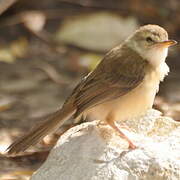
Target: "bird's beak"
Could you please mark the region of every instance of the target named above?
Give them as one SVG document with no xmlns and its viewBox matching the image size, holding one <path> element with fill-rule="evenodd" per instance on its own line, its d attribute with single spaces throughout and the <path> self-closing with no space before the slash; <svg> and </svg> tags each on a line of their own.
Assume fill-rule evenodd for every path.
<svg viewBox="0 0 180 180">
<path fill-rule="evenodd" d="M 159 45 L 166 47 L 172 46 L 178 43 L 174 40 L 165 40 L 167 41 L 158 42 L 158 46 Z"/>
</svg>

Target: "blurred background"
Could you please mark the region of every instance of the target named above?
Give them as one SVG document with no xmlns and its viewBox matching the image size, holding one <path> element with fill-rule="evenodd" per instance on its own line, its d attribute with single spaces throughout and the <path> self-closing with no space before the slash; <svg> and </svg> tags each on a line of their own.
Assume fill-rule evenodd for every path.
<svg viewBox="0 0 180 180">
<path fill-rule="evenodd" d="M 81 78 L 94 68 L 108 50 L 121 43 L 124 39 L 141 25 L 150 24 L 157 24 L 165 28 L 168 32 L 171 39 L 180 40 L 180 0 L 111 0 L 43 0 L 39 1 L 35 0 L 1 0 L 0 3 L 0 152 L 4 151 L 10 143 L 23 134 L 49 114 L 53 112 L 59 108 Z M 29 179 L 32 173 L 41 165 L 48 155 L 49 151 L 61 133 L 47 137 L 30 151 L 22 154 L 16 157 L 8 158 L 0 155 L 0 179 L 5 180 L 13 179 L 14 180 Z M 161 111 L 164 115 L 172 117 L 178 122 L 180 118 L 180 47 L 179 44 L 170 49 L 167 63 L 172 71 L 162 84 L 154 105 L 155 108 Z"/>
</svg>

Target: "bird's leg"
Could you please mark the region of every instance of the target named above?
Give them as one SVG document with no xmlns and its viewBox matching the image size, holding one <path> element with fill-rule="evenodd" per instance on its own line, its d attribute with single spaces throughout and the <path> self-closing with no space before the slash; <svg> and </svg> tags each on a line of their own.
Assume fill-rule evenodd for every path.
<svg viewBox="0 0 180 180">
<path fill-rule="evenodd" d="M 126 140 L 127 140 L 127 141 L 129 144 L 129 148 L 131 149 L 135 149 L 136 147 L 128 137 L 119 129 L 115 123 L 114 118 L 113 120 L 112 116 L 108 116 L 108 118 L 106 120 L 108 124 L 109 125 L 117 132 L 118 132 L 119 135 Z"/>
<path fill-rule="evenodd" d="M 124 123 L 120 125 L 120 128 L 127 129 L 125 130 L 131 131 L 131 128 L 130 128 Z"/>
</svg>

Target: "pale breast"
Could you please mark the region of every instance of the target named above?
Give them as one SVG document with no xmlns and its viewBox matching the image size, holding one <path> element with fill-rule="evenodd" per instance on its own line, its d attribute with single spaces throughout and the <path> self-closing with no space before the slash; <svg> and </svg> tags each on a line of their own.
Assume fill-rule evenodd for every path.
<svg viewBox="0 0 180 180">
<path fill-rule="evenodd" d="M 139 116 L 143 114 L 148 110 L 146 109 L 152 108 L 152 107 L 156 93 L 157 92 L 159 87 L 159 83 L 164 77 L 168 72 L 168 66 L 164 63 L 165 64 L 155 70 L 153 70 L 145 76 L 145 77 L 142 83 L 136 88 L 127 94 L 119 98 L 96 106 L 88 110 L 83 114 L 89 116 L 93 119 L 105 120 L 109 114 L 117 121 L 123 121 L 127 119 L 132 118 Z"/>
</svg>

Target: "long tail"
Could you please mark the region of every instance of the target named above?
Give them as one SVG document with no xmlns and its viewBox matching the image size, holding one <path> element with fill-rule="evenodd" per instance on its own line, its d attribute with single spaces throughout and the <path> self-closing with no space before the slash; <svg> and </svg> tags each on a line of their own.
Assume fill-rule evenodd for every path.
<svg viewBox="0 0 180 180">
<path fill-rule="evenodd" d="M 27 134 L 18 139 L 8 147 L 6 151 L 8 155 L 17 154 L 17 153 L 25 151 L 26 149 L 32 145 L 36 144 L 36 143 L 48 134 L 55 131 L 68 119 L 74 114 L 76 110 L 72 106 L 68 105 L 67 106 L 65 105 L 64 107 L 51 115 L 46 121 L 40 124 L 34 128 Z"/>
</svg>

